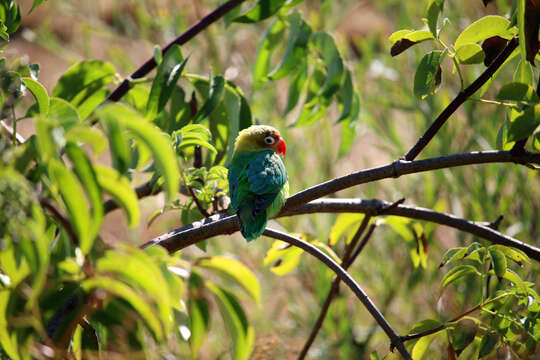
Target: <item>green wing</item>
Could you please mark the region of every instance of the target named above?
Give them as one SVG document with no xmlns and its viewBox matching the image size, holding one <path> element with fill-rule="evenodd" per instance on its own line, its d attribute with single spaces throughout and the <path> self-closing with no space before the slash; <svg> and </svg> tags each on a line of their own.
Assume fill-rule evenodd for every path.
<svg viewBox="0 0 540 360">
<path fill-rule="evenodd" d="M 276 206 L 272 206 L 288 179 L 286 170 L 280 157 L 271 150 L 257 152 L 250 152 L 239 155 L 233 159 L 228 175 L 232 208 L 239 218 L 240 229 L 245 238 L 249 241 L 261 235 L 266 226 L 267 218 L 267 209 L 271 206 L 272 212 L 276 212 Z M 279 196 L 279 206 L 283 204 L 283 196 Z"/>
</svg>

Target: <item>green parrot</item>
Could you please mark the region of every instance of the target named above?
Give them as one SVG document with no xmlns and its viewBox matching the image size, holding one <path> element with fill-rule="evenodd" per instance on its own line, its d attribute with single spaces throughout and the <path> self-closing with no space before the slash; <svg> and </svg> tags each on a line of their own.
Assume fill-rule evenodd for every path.
<svg viewBox="0 0 540 360">
<path fill-rule="evenodd" d="M 248 242 L 260 236 L 266 228 L 267 219 L 273 217 L 281 210 L 289 193 L 288 177 L 287 172 L 279 154 L 285 155 L 286 145 L 278 130 L 272 127 L 264 125 L 254 125 L 241 131 L 235 142 L 232 160 L 228 173 L 229 189 L 232 211 L 237 214 L 240 231 Z"/>
</svg>

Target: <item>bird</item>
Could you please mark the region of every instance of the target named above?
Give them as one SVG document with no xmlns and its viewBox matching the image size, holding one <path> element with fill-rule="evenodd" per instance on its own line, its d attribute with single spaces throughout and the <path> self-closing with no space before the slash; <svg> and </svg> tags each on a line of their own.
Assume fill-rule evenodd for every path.
<svg viewBox="0 0 540 360">
<path fill-rule="evenodd" d="M 235 141 L 233 154 L 228 173 L 229 191 L 232 212 L 236 213 L 241 234 L 249 242 L 258 237 L 264 232 L 268 219 L 276 215 L 284 205 L 289 193 L 288 175 L 280 155 L 284 156 L 286 152 L 286 144 L 278 130 L 273 127 L 265 125 L 253 125 L 240 131 Z"/>
</svg>

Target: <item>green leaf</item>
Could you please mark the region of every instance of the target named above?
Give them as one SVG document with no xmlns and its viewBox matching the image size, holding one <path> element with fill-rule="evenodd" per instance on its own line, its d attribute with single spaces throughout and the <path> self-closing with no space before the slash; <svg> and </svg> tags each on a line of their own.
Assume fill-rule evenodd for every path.
<svg viewBox="0 0 540 360">
<path fill-rule="evenodd" d="M 244 288 L 257 304 L 259 304 L 261 295 L 259 282 L 251 270 L 241 263 L 230 258 L 219 256 L 214 256 L 209 258 L 205 258 L 197 262 L 197 265 L 218 272 L 227 276 Z"/>
<path fill-rule="evenodd" d="M 453 261 L 461 259 L 465 257 L 467 252 L 467 248 L 463 247 L 458 247 L 456 248 L 452 248 L 447 251 L 444 255 L 439 266 L 440 267 L 441 267 Z"/>
<path fill-rule="evenodd" d="M 49 98 L 46 89 L 38 82 L 32 79 L 33 78 L 23 77 L 22 80 L 28 90 L 31 92 L 35 99 L 38 106 L 39 114 L 46 115 L 49 111 Z"/>
<path fill-rule="evenodd" d="M 73 105 L 61 98 L 51 97 L 48 115 L 51 118 L 58 120 L 59 124 L 65 129 L 68 129 L 77 124 L 81 122 L 77 110 Z"/>
<path fill-rule="evenodd" d="M 518 291 L 522 294 L 526 296 L 528 294 L 526 285 L 525 284 L 521 278 L 515 272 L 510 269 L 507 268 L 503 276 L 503 278 L 511 282 L 516 286 Z"/>
<path fill-rule="evenodd" d="M 339 90 L 344 70 L 343 62 L 340 54 L 336 46 L 333 38 L 327 32 L 316 32 L 310 38 L 310 43 L 319 53 L 322 59 L 326 69 L 326 77 L 325 82 L 318 96 L 322 96 L 326 98 L 329 98 Z"/>
<path fill-rule="evenodd" d="M 206 282 L 206 286 L 214 295 L 220 311 L 231 338 L 232 352 L 232 356 L 234 360 L 247 360 L 249 357 L 253 349 L 254 339 L 254 329 L 248 325 L 246 316 L 236 297 L 231 293 L 209 282 Z"/>
<path fill-rule="evenodd" d="M 198 123 L 205 119 L 217 108 L 218 104 L 222 101 L 224 93 L 225 87 L 225 79 L 221 76 L 216 76 L 212 78 L 210 84 L 210 88 L 208 98 L 200 110 L 193 119 L 193 123 Z"/>
<path fill-rule="evenodd" d="M 505 39 L 510 39 L 517 33 L 517 29 L 516 29 L 510 25 L 510 21 L 501 16 L 491 15 L 483 17 L 469 25 L 458 37 L 455 42 L 454 47 L 457 51 L 462 46 L 469 43 L 476 43 L 497 35 Z"/>
<path fill-rule="evenodd" d="M 189 286 L 190 294 L 188 301 L 189 326 L 191 333 L 189 340 L 191 348 L 192 358 L 197 358 L 204 341 L 207 334 L 210 320 L 210 316 L 209 301 L 202 295 L 203 285 L 203 281 L 201 277 L 194 272 L 191 272 L 188 285 Z"/>
<path fill-rule="evenodd" d="M 478 325 L 474 321 L 470 319 L 463 319 L 457 323 L 454 329 L 450 331 L 450 340 L 454 348 L 458 354 L 460 353 L 468 346 L 473 342 L 478 329 Z"/>
<path fill-rule="evenodd" d="M 535 130 L 540 124 L 540 104 L 529 107 L 519 116 L 515 120 L 511 122 L 508 134 L 508 141 L 515 141 L 526 138 L 533 134 Z"/>
<path fill-rule="evenodd" d="M 496 249 L 496 250 L 501 252 L 502 253 L 508 258 L 514 261 L 520 265 L 521 267 L 523 264 L 523 262 L 530 263 L 530 258 L 521 250 L 501 245 L 492 245 L 487 249 Z"/>
<path fill-rule="evenodd" d="M 450 270 L 443 278 L 441 282 L 441 287 L 445 287 L 455 281 L 465 276 L 472 274 L 479 276 L 481 276 L 481 274 L 474 266 L 470 265 L 458 265 Z"/>
<path fill-rule="evenodd" d="M 390 53 L 392 57 L 398 55 L 414 45 L 421 42 L 434 39 L 433 35 L 430 31 L 426 30 L 420 30 L 416 31 L 410 30 L 401 30 L 392 34 L 389 39 L 393 44 Z"/>
<path fill-rule="evenodd" d="M 114 168 L 118 170 L 120 174 L 126 174 L 132 161 L 132 152 L 128 136 L 125 129 L 119 121 L 106 121 L 106 127 L 112 161 Z"/>
<path fill-rule="evenodd" d="M 264 266 L 272 265 L 271 271 L 279 276 L 285 275 L 293 270 L 298 266 L 303 250 L 297 247 L 288 245 L 288 244 L 278 240 L 275 240 L 272 246 L 267 252 L 264 259 Z"/>
<path fill-rule="evenodd" d="M 34 2 L 31 9 L 30 9 L 29 13 L 30 13 L 40 5 L 41 5 L 41 3 L 45 0 L 34 0 Z"/>
<path fill-rule="evenodd" d="M 300 66 L 302 67 L 295 72 L 289 84 L 287 99 L 287 105 L 285 110 L 284 115 L 286 115 L 296 106 L 305 87 L 306 82 L 308 78 L 308 67 L 307 62 L 302 62 Z"/>
<path fill-rule="evenodd" d="M 540 100 L 534 88 L 529 85 L 523 83 L 514 82 L 503 85 L 497 94 L 496 99 L 500 101 L 518 101 L 535 102 L 540 102 Z"/>
<path fill-rule="evenodd" d="M 466 44 L 457 49 L 456 54 L 457 60 L 462 64 L 476 64 L 484 62 L 485 55 L 483 50 L 481 46 L 475 43 L 470 43 Z"/>
<path fill-rule="evenodd" d="M 364 218 L 364 214 L 342 213 L 344 214 L 339 214 L 334 223 L 330 231 L 329 238 L 329 245 L 334 246 L 345 232 L 354 225 L 359 224 L 362 220 Z"/>
<path fill-rule="evenodd" d="M 112 64 L 103 61 L 93 60 L 87 60 L 75 64 L 68 69 L 62 76 L 54 87 L 52 95 L 66 100 L 75 106 L 78 110 L 83 118 L 89 115 L 100 103 L 104 98 L 105 93 L 103 87 L 113 82 L 116 70 Z M 89 103 L 85 104 L 86 100 Z"/>
<path fill-rule="evenodd" d="M 233 22 L 244 23 L 253 23 L 261 21 L 270 17 L 276 13 L 285 4 L 286 0 L 259 0 L 257 4 L 254 7 L 244 14 L 234 19 Z"/>
<path fill-rule="evenodd" d="M 84 255 L 91 250 L 95 236 L 88 230 L 92 229 L 90 213 L 87 206 L 84 193 L 74 174 L 70 171 L 59 161 L 55 159 L 50 159 L 48 165 L 49 175 L 52 181 L 57 187 L 67 208 L 67 215 L 77 235 L 79 242 L 79 246 Z"/>
<path fill-rule="evenodd" d="M 533 70 L 531 65 L 528 61 L 524 60 L 526 61 L 521 60 L 514 73 L 513 80 L 514 82 L 526 84 L 530 86 L 532 86 L 534 82 L 534 75 Z"/>
<path fill-rule="evenodd" d="M 8 306 L 12 292 L 8 291 L 0 291 L 0 344 L 2 349 L 8 356 L 14 360 L 18 360 L 21 359 L 18 349 L 19 349 L 18 340 L 16 332 L 11 330 L 7 318 L 7 312 Z"/>
<path fill-rule="evenodd" d="M 480 345 L 479 354 L 479 358 L 481 358 L 487 355 L 492 352 L 498 342 L 498 340 L 496 336 L 492 334 L 488 333 L 487 332 L 482 338 Z"/>
<path fill-rule="evenodd" d="M 15 32 L 18 28 L 21 21 L 21 17 L 20 8 L 15 1 L 3 1 L 0 5 L 0 23 L 6 33 L 6 41 L 8 41 L 7 34 L 11 34 Z"/>
<path fill-rule="evenodd" d="M 307 45 L 312 31 L 308 24 L 302 19 L 298 11 L 294 11 L 288 18 L 290 23 L 289 36 L 285 53 L 280 63 L 272 72 L 267 75 L 268 78 L 275 80 L 283 78 L 305 61 L 307 50 Z"/>
<path fill-rule="evenodd" d="M 139 219 L 139 212 L 138 199 L 136 194 L 127 178 L 119 173 L 115 170 L 95 163 L 94 168 L 97 176 L 98 182 L 102 189 L 111 195 L 115 201 L 117 203 L 123 208 L 126 214 L 129 227 L 134 227 L 138 225 Z"/>
<path fill-rule="evenodd" d="M 180 46 L 174 44 L 165 54 L 161 63 L 159 64 L 156 75 L 154 79 L 148 100 L 146 111 L 147 117 L 151 119 L 155 118 L 159 112 L 163 110 L 171 95 L 174 88 L 184 69 L 188 59 L 184 59 L 181 52 Z"/>
<path fill-rule="evenodd" d="M 428 95 L 432 95 L 436 93 L 441 83 L 441 69 L 440 64 L 442 60 L 443 51 L 433 51 L 426 54 L 422 59 L 416 71 L 414 79 L 414 95 L 420 99 L 425 99 Z"/>
<path fill-rule="evenodd" d="M 75 173 L 85 189 L 92 206 L 92 219 L 90 228 L 88 229 L 91 238 L 97 236 L 103 220 L 103 208 L 101 192 L 98 184 L 97 177 L 94 171 L 92 164 L 82 149 L 72 143 L 67 143 L 65 150 L 73 165 Z"/>
<path fill-rule="evenodd" d="M 507 263 L 506 258 L 503 253 L 495 249 L 488 249 L 488 251 L 494 271 L 496 276 L 500 279 L 502 279 L 506 271 L 507 267 Z"/>
<path fill-rule="evenodd" d="M 171 324 L 172 310 L 172 300 L 169 294 L 169 287 L 159 267 L 159 256 L 153 256 L 145 251 L 139 249 L 122 246 L 118 250 L 112 251 L 107 251 L 104 256 L 97 261 L 96 268 L 97 272 L 102 275 L 113 274 L 115 278 L 123 281 L 133 289 L 139 288 L 147 295 L 144 296 L 153 300 L 158 310 L 159 317 L 164 329 L 169 329 Z"/>
<path fill-rule="evenodd" d="M 430 0 L 427 11 L 427 20 L 428 26 L 430 30 L 434 37 L 438 37 L 437 24 L 439 16 L 443 9 L 444 4 L 444 0 Z"/>
<path fill-rule="evenodd" d="M 430 335 L 421 337 L 414 345 L 411 352 L 412 359 L 417 360 L 418 360 L 422 359 L 429 346 L 438 334 L 432 334 Z"/>
<path fill-rule="evenodd" d="M 254 64 L 254 70 L 253 75 L 254 87 L 257 88 L 262 83 L 268 79 L 267 75 L 269 71 L 271 55 L 277 46 L 283 42 L 283 34 L 286 28 L 285 23 L 278 18 L 269 26 L 259 43 Z"/>
<path fill-rule="evenodd" d="M 526 0 L 517 0 L 516 5 L 517 3 L 517 22 L 519 34 L 519 46 L 521 57 L 521 61 L 523 62 L 527 60 L 527 38 L 525 33 L 526 31 L 525 17 L 526 7 Z M 538 33 L 535 40 L 538 40 Z M 537 5 L 532 5 L 535 6 Z"/>
<path fill-rule="evenodd" d="M 440 321 L 435 319 L 426 319 L 417 323 L 409 330 L 409 334 L 413 334 L 422 332 L 434 329 L 439 327 L 444 324 Z"/>
<path fill-rule="evenodd" d="M 113 295 L 122 299 L 129 303 L 133 308 L 145 322 L 147 326 L 156 339 L 159 340 L 163 338 L 163 329 L 157 316 L 150 305 L 144 301 L 144 297 L 136 292 L 129 286 L 119 281 L 109 277 L 103 276 L 94 276 L 82 282 L 81 286 L 87 293 L 91 290 L 99 288 L 105 290 Z"/>
<path fill-rule="evenodd" d="M 100 154 L 106 149 L 107 145 L 107 141 L 103 133 L 98 129 L 85 126 L 74 126 L 67 131 L 65 135 L 66 142 L 72 142 L 78 144 L 84 143 L 90 145 L 96 155 Z"/>
<path fill-rule="evenodd" d="M 156 165 L 165 182 L 164 189 L 168 200 L 172 200 L 178 191 L 179 185 L 179 169 L 177 160 L 174 151 L 169 145 L 169 139 L 155 126 L 147 122 L 136 112 L 125 105 L 116 103 L 117 104 L 108 104 L 99 108 L 97 113 L 99 117 L 107 123 L 117 123 L 131 132 L 137 139 L 145 144 L 151 151 Z"/>
</svg>

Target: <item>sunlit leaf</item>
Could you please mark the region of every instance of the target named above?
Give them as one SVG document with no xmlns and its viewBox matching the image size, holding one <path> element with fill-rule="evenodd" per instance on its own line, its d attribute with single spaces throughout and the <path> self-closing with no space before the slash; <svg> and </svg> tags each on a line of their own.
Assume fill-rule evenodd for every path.
<svg viewBox="0 0 540 360">
<path fill-rule="evenodd" d="M 122 104 L 115 103 L 105 105 L 99 108 L 97 113 L 99 117 L 107 123 L 117 123 L 132 133 L 138 140 L 143 142 L 151 151 L 156 165 L 160 174 L 165 179 L 164 188 L 167 198 L 171 200 L 177 193 L 179 186 L 179 172 L 178 163 L 174 151 L 169 145 L 169 139 L 157 128 L 153 125 L 147 122 L 136 112 L 130 108 Z"/>
<path fill-rule="evenodd" d="M 50 159 L 48 166 L 49 174 L 53 182 L 58 188 L 67 209 L 67 215 L 74 228 L 79 241 L 79 245 L 83 254 L 87 254 L 92 248 L 94 237 L 88 230 L 92 229 L 90 213 L 85 200 L 85 196 L 81 186 L 74 174 L 70 171 L 59 161 L 55 159 Z"/>
<path fill-rule="evenodd" d="M 254 339 L 254 331 L 252 327 L 248 325 L 247 319 L 244 311 L 235 296 L 231 293 L 209 282 L 206 282 L 206 286 L 215 296 L 215 298 L 231 339 L 232 351 L 232 356 L 234 360 L 244 360 L 248 359 L 253 349 Z"/>
<path fill-rule="evenodd" d="M 517 33 L 517 29 L 511 26 L 509 20 L 501 16 L 492 15 L 488 15 L 477 20 L 467 27 L 458 37 L 455 42 L 454 47 L 457 51 L 462 46 L 468 43 L 476 43 L 494 36 L 498 36 L 506 39 L 510 39 Z"/>
<path fill-rule="evenodd" d="M 271 271 L 277 275 L 281 276 L 290 272 L 296 268 L 300 262 L 301 256 L 303 254 L 303 250 L 297 247 L 291 246 L 286 243 L 276 240 L 272 245 L 271 249 L 268 250 L 263 261 L 265 266 L 271 265 Z"/>
<path fill-rule="evenodd" d="M 156 75 L 154 79 L 150 93 L 148 97 L 148 101 L 146 109 L 148 118 L 153 119 L 165 106 L 171 95 L 173 90 L 176 86 L 177 81 L 180 77 L 188 59 L 184 59 L 181 52 L 180 46 L 174 44 L 165 54 L 161 63 L 159 64 Z"/>
<path fill-rule="evenodd" d="M 99 184 L 103 190 L 111 195 L 117 204 L 123 208 L 127 216 L 128 226 L 133 227 L 137 226 L 139 219 L 139 208 L 137 195 L 131 186 L 130 181 L 124 176 L 119 173 L 115 170 L 99 164 L 95 164 L 94 169 L 96 173 Z"/>
<path fill-rule="evenodd" d="M 421 42 L 434 39 L 433 35 L 430 31 L 426 30 L 420 30 L 416 31 L 410 30 L 401 30 L 392 34 L 389 38 L 393 45 L 390 52 L 391 56 L 396 56 L 403 52 L 412 46 Z"/>
<path fill-rule="evenodd" d="M 157 340 L 161 340 L 163 336 L 163 329 L 157 316 L 150 305 L 144 301 L 144 297 L 136 292 L 129 286 L 120 281 L 104 276 L 94 276 L 82 282 L 81 286 L 87 292 L 94 289 L 102 289 L 128 302 L 141 317 Z"/>
<path fill-rule="evenodd" d="M 73 165 L 74 171 L 82 185 L 84 186 L 92 207 L 92 217 L 91 226 L 88 230 L 91 237 L 96 237 L 102 224 L 103 214 L 103 208 L 101 192 L 98 184 L 97 177 L 94 171 L 92 164 L 82 149 L 72 143 L 67 143 L 65 150 Z"/>
<path fill-rule="evenodd" d="M 428 26 L 430 30 L 434 37 L 438 37 L 437 28 L 437 23 L 439 16 L 443 9 L 444 5 L 444 0 L 430 0 L 427 11 L 427 20 Z"/>
<path fill-rule="evenodd" d="M 483 50 L 481 46 L 475 43 L 468 43 L 460 47 L 456 52 L 456 56 L 460 64 L 476 64 L 480 63 L 484 61 L 485 55 Z"/>
<path fill-rule="evenodd" d="M 33 95 L 38 105 L 39 113 L 45 116 L 49 111 L 49 98 L 46 90 L 43 85 L 36 81 L 31 78 L 23 77 L 22 80 L 26 87 Z"/>
<path fill-rule="evenodd" d="M 208 258 L 204 258 L 197 262 L 198 266 L 213 270 L 225 275 L 232 279 L 247 291 L 256 303 L 260 303 L 260 286 L 258 281 L 253 272 L 240 262 L 233 259 L 221 256 L 215 256 Z"/>
<path fill-rule="evenodd" d="M 85 143 L 90 145 L 96 155 L 100 154 L 106 149 L 107 145 L 107 141 L 103 133 L 99 129 L 86 126 L 74 126 L 67 131 L 65 135 L 66 142 L 72 142 L 76 144 Z"/>
<path fill-rule="evenodd" d="M 206 118 L 217 108 L 218 104 L 222 101 L 224 93 L 225 87 L 225 79 L 221 76 L 216 76 L 212 78 L 210 84 L 210 88 L 208 98 L 197 114 L 195 116 L 192 123 L 198 123 Z"/>
<path fill-rule="evenodd" d="M 310 38 L 310 43 L 320 54 L 326 69 L 326 79 L 318 95 L 328 98 L 334 94 L 339 90 L 344 70 L 343 62 L 340 54 L 332 37 L 327 32 L 316 32 Z"/>
<path fill-rule="evenodd" d="M 53 90 L 52 95 L 64 99 L 74 105 L 78 110 L 82 118 L 88 116 L 103 100 L 107 93 L 104 87 L 113 82 L 116 70 L 114 66 L 107 62 L 96 60 L 86 60 L 75 64 L 66 71 L 58 81 Z"/>
<path fill-rule="evenodd" d="M 278 18 L 269 26 L 259 43 L 254 64 L 253 80 L 255 88 L 263 82 L 267 80 L 267 75 L 269 72 L 271 55 L 276 48 L 282 41 L 283 34 L 286 28 L 285 23 Z"/>
<path fill-rule="evenodd" d="M 364 217 L 364 214 L 360 214 L 342 213 L 344 214 L 339 214 L 334 223 L 330 231 L 329 238 L 329 245 L 334 246 L 338 241 L 343 234 L 352 226 L 361 222 Z"/>
<path fill-rule="evenodd" d="M 481 274 L 474 266 L 470 265 L 458 265 L 450 270 L 443 278 L 441 282 L 441 287 L 444 287 L 448 285 L 465 276 L 473 274 L 474 275 L 481 276 Z"/>
<path fill-rule="evenodd" d="M 193 357 L 197 357 L 206 337 L 208 330 L 210 319 L 210 310 L 208 301 L 203 294 L 203 288 L 204 284 L 202 278 L 194 272 L 192 272 L 189 279 L 189 284 L 190 296 L 188 300 L 188 312 L 191 335 L 189 340 Z"/>
<path fill-rule="evenodd" d="M 279 65 L 271 72 L 266 76 L 269 78 L 275 80 L 283 78 L 305 61 L 305 58 L 307 50 L 307 45 L 312 31 L 308 24 L 302 19 L 299 11 L 295 11 L 289 15 L 289 21 L 290 25 L 289 30 L 289 36 L 286 48 L 285 53 Z"/>
<path fill-rule="evenodd" d="M 523 265 L 523 262 L 528 263 L 530 263 L 530 258 L 521 250 L 514 248 L 506 246 L 500 245 L 492 245 L 487 249 L 495 249 L 499 251 L 505 255 L 508 258 L 514 261 L 520 265 Z"/>
<path fill-rule="evenodd" d="M 508 141 L 516 141 L 528 137 L 534 133 L 536 128 L 540 125 L 540 104 L 529 107 L 520 115 L 511 122 L 510 127 L 508 131 Z"/>
<path fill-rule="evenodd" d="M 233 22 L 246 23 L 253 23 L 261 21 L 273 15 L 285 4 L 286 0 L 259 0 L 257 4 L 246 13 L 234 19 Z"/>
<path fill-rule="evenodd" d="M 489 249 L 488 251 L 495 274 L 500 280 L 504 275 L 507 269 L 507 263 L 506 258 L 503 253 L 495 249 Z"/>
</svg>

